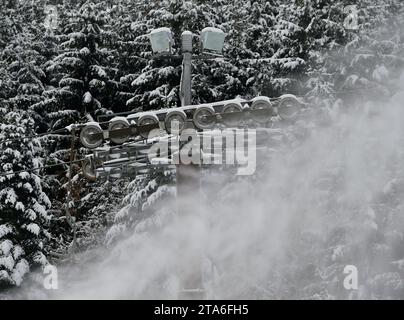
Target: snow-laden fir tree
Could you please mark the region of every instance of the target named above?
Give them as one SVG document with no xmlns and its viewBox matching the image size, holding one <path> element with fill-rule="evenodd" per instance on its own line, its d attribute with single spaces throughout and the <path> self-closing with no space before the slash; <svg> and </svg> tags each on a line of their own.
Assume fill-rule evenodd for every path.
<svg viewBox="0 0 404 320">
<path fill-rule="evenodd" d="M 86 114 L 96 115 L 105 114 L 114 98 L 115 86 L 113 80 L 117 71 L 114 67 L 115 58 L 108 46 L 107 19 L 102 8 L 103 3 L 95 3 L 87 1 L 80 7 L 67 8 L 61 11 L 58 31 L 59 47 L 59 54 L 46 64 L 46 70 L 51 78 L 49 88 L 43 93 L 47 100 L 34 107 L 43 112 L 49 120 L 51 129 L 57 129 L 78 121 Z"/>
<path fill-rule="evenodd" d="M 0 108 L 0 171 L 1 175 L 0 180 L 0 288 L 12 286 L 21 284 L 27 272 L 32 268 L 43 266 L 48 263 L 44 246 L 50 235 L 47 230 L 51 217 L 47 211 L 51 204 L 48 198 L 42 189 L 42 182 L 38 171 L 27 171 L 41 166 L 42 162 L 41 157 L 42 153 L 40 141 L 34 138 L 22 138 L 33 134 L 34 122 L 26 111 L 16 109 L 10 110 L 7 105 Z M 10 175 L 2 175 L 10 171 Z"/>
<path fill-rule="evenodd" d="M 106 234 L 105 242 L 108 246 L 121 238 L 133 232 L 146 232 L 163 225 L 162 221 L 173 216 L 176 212 L 176 208 L 174 202 L 176 193 L 174 184 L 175 174 L 172 170 L 160 169 L 155 169 L 144 175 L 137 176 L 127 187 L 127 193 L 122 202 L 123 208 L 117 212 L 114 218 L 114 223 Z"/>
<path fill-rule="evenodd" d="M 360 100 L 367 99 L 371 96 L 376 100 L 383 99 L 388 99 L 391 95 L 390 88 L 394 87 L 394 84 L 389 83 L 387 79 L 394 79 L 398 77 L 403 64 L 402 57 L 403 48 L 402 45 L 402 37 L 403 27 L 402 14 L 404 7 L 402 1 L 390 1 L 386 3 L 383 1 L 363 1 L 358 7 L 358 14 L 357 29 L 349 33 L 348 41 L 334 58 L 333 60 L 337 62 L 337 68 L 333 70 L 335 79 L 336 89 L 340 91 L 349 91 Z"/>
</svg>

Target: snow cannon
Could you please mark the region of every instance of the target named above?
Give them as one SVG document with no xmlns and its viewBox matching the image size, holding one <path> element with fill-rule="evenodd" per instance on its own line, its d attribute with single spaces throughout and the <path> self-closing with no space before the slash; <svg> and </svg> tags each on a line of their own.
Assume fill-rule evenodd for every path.
<svg viewBox="0 0 404 320">
<path fill-rule="evenodd" d="M 251 113 L 251 118 L 255 121 L 259 123 L 267 123 L 269 119 L 273 116 L 274 111 L 274 107 L 269 97 L 264 96 L 260 96 L 253 99 L 250 107 Z"/>
<path fill-rule="evenodd" d="M 216 119 L 215 110 L 212 106 L 208 105 L 202 105 L 198 107 L 197 107 L 193 115 L 193 120 L 195 127 L 201 130 L 208 130 L 213 128 L 216 123 Z"/>
<path fill-rule="evenodd" d="M 187 123 L 187 116 L 185 112 L 181 110 L 172 110 L 167 113 L 165 120 L 165 126 L 167 133 L 172 134 L 178 134 L 182 132 L 186 127 Z"/>
<path fill-rule="evenodd" d="M 279 117 L 283 120 L 291 120 L 295 118 L 301 108 L 302 104 L 297 98 L 297 97 L 291 94 L 286 94 L 279 97 L 279 102 L 277 106 L 277 113 Z"/>
<path fill-rule="evenodd" d="M 88 122 L 81 131 L 80 134 L 80 140 L 82 144 L 85 148 L 92 149 L 94 149 L 98 147 L 104 142 L 104 138 L 103 131 L 100 125 L 96 122 Z"/>
<path fill-rule="evenodd" d="M 128 141 L 130 137 L 131 134 L 129 121 L 124 117 L 116 117 L 111 120 L 110 119 L 109 128 L 109 138 L 113 143 L 118 144 L 122 144 Z"/>
<path fill-rule="evenodd" d="M 139 117 L 138 121 L 137 122 L 138 129 L 138 133 L 142 138 L 146 139 L 150 138 L 150 132 L 154 129 L 158 129 L 159 127 L 159 119 L 157 115 L 153 113 L 146 113 Z"/>
<path fill-rule="evenodd" d="M 236 127 L 240 125 L 242 121 L 242 117 L 243 107 L 241 103 L 239 102 L 229 102 L 224 105 L 221 115 L 223 124 L 229 127 Z"/>
</svg>

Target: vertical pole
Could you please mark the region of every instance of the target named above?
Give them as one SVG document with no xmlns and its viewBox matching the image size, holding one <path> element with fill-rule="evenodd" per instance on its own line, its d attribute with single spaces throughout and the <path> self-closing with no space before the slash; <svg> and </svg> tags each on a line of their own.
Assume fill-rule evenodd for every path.
<svg viewBox="0 0 404 320">
<path fill-rule="evenodd" d="M 198 164 L 192 164 L 186 165 L 181 163 L 181 158 L 177 168 L 177 195 L 178 213 L 180 217 L 185 218 L 192 214 L 198 209 L 198 205 L 192 202 L 196 199 L 199 199 L 200 185 L 200 168 Z M 195 255 L 191 259 L 191 264 L 186 266 L 181 266 L 182 272 L 182 291 L 179 298 L 184 299 L 202 299 L 203 297 L 201 272 L 202 258 L 197 252 L 193 252 Z M 191 105 L 192 101 L 192 33 L 186 30 L 182 35 L 182 50 L 183 56 L 182 73 L 180 89 L 181 101 L 182 106 Z M 191 244 L 197 241 L 190 239 Z M 188 236 L 192 237 L 192 233 Z"/>
<path fill-rule="evenodd" d="M 193 37 L 192 33 L 188 31 L 184 31 L 182 34 L 182 44 L 183 62 L 182 66 L 181 89 L 180 87 L 181 95 L 181 102 L 182 106 L 191 105 L 192 101 L 192 37 Z"/>
<path fill-rule="evenodd" d="M 69 188 L 67 196 L 67 202 L 66 213 L 68 221 L 68 222 L 73 230 L 73 240 L 69 249 L 70 250 L 69 254 L 74 254 L 75 249 L 76 245 L 76 230 L 75 217 L 72 216 L 71 211 L 71 203 L 73 200 L 72 194 L 73 190 L 72 175 L 73 166 L 73 162 L 75 157 L 75 148 L 76 130 L 75 126 L 73 126 L 71 132 L 71 142 L 70 157 L 68 181 L 68 188 Z"/>
<path fill-rule="evenodd" d="M 197 199 L 200 187 L 200 169 L 198 164 L 190 164 L 188 165 L 182 164 L 180 158 L 180 162 L 177 166 L 177 194 L 179 215 L 187 215 L 194 211 L 195 211 L 195 206 L 188 202 L 192 199 Z M 182 106 L 191 105 L 192 101 L 192 38 L 193 36 L 191 32 L 185 31 L 182 35 L 182 45 L 183 59 L 181 83 L 180 90 Z"/>
</svg>

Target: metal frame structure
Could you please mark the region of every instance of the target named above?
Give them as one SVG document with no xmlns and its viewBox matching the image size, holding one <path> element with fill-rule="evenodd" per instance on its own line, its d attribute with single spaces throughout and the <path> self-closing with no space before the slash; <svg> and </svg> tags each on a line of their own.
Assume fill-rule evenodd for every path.
<svg viewBox="0 0 404 320">
<path fill-rule="evenodd" d="M 148 154 L 153 145 L 163 139 L 176 140 L 180 131 L 189 128 L 196 129 L 202 135 L 216 127 L 247 128 L 251 125 L 255 127 L 270 127 L 275 121 L 293 121 L 296 117 L 304 102 L 295 96 L 291 95 L 286 95 L 276 98 L 272 98 L 260 96 L 250 100 L 242 99 L 236 99 L 200 105 L 192 105 L 192 59 L 205 59 L 221 57 L 224 38 L 224 32 L 214 28 L 206 28 L 202 31 L 201 40 L 202 56 L 193 56 L 193 34 L 189 31 L 184 31 L 181 36 L 182 56 L 182 71 L 180 89 L 181 107 L 164 109 L 153 111 L 110 115 L 110 120 L 103 122 L 91 122 L 76 126 L 82 145 L 93 152 L 82 163 L 83 173 L 86 178 L 93 181 L 98 177 L 117 178 L 145 173 L 154 168 L 168 167 L 175 168 L 171 157 L 179 150 L 171 148 L 164 154 L 158 154 L 156 158 L 151 160 Z M 190 198 L 195 198 L 195 193 L 199 193 L 200 185 L 200 164 L 176 164 L 177 181 L 177 198 L 179 215 L 187 215 L 196 210 L 197 205 L 188 203 Z M 152 47 L 156 54 L 163 55 L 170 55 L 173 43 L 173 38 L 170 30 L 166 28 L 161 28 L 150 33 Z M 203 298 L 204 291 L 201 287 L 200 276 L 192 273 L 188 276 L 184 276 L 181 294 L 188 298 Z M 179 132 L 173 132 L 173 125 L 175 121 Z M 157 136 L 149 136 L 153 131 Z M 179 142 L 178 147 L 183 147 Z"/>
<path fill-rule="evenodd" d="M 258 97 L 251 100 L 237 99 L 201 105 L 192 105 L 176 108 L 162 109 L 154 111 L 140 112 L 128 115 L 127 117 L 114 117 L 109 121 L 99 123 L 91 122 L 78 126 L 80 132 L 80 139 L 84 147 L 90 149 L 94 149 L 98 147 L 104 142 L 109 140 L 116 143 L 118 139 L 126 142 L 130 139 L 142 137 L 146 140 L 149 133 L 153 130 L 158 129 L 165 130 L 167 134 L 171 134 L 170 127 L 167 122 L 167 118 L 174 114 L 181 114 L 186 116 L 187 128 L 193 128 L 201 130 L 208 129 L 212 129 L 218 125 L 222 125 L 226 127 L 244 127 L 249 127 L 245 122 L 249 120 L 253 120 L 256 126 L 267 127 L 271 122 L 280 120 L 287 121 L 294 120 L 300 109 L 304 104 L 302 100 L 293 95 L 288 94 L 277 98 Z M 211 124 L 205 127 L 196 119 L 195 114 L 208 108 L 213 111 L 208 115 L 203 118 Z M 84 135 L 88 129 L 93 139 L 100 142 L 92 144 L 85 142 Z M 118 124 L 125 126 L 118 129 L 112 129 Z M 127 140 L 123 138 L 127 136 Z"/>
</svg>

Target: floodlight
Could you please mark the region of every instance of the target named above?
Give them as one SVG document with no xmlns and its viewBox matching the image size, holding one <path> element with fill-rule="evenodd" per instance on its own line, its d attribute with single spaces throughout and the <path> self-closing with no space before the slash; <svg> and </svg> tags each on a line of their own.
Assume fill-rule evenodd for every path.
<svg viewBox="0 0 404 320">
<path fill-rule="evenodd" d="M 149 134 L 152 129 L 144 127 L 148 126 L 152 127 L 153 125 L 157 127 L 159 123 L 159 120 L 156 114 L 146 114 L 142 116 L 141 115 L 137 123 L 138 127 L 139 135 L 145 139 L 149 138 Z"/>
<path fill-rule="evenodd" d="M 250 107 L 252 111 L 251 115 L 253 119 L 257 122 L 261 123 L 265 123 L 268 121 L 268 117 L 272 116 L 273 110 L 273 106 L 269 98 L 264 96 L 261 96 L 254 98 Z"/>
<path fill-rule="evenodd" d="M 171 53 L 171 49 L 173 44 L 173 36 L 171 30 L 168 28 L 160 28 L 153 30 L 149 35 L 152 48 L 153 53 Z"/>
<path fill-rule="evenodd" d="M 103 142 L 104 141 L 103 132 L 103 131 L 98 123 L 94 122 L 89 122 L 91 123 L 87 123 L 85 127 L 81 130 L 80 135 L 80 140 L 82 144 L 85 148 L 92 149 L 99 147 Z"/>
<path fill-rule="evenodd" d="M 242 105 L 240 103 L 236 102 L 230 102 L 225 105 L 222 112 L 223 118 L 223 123 L 227 126 L 232 127 L 237 126 L 241 123 L 242 119 L 241 113 L 243 109 Z"/>
<path fill-rule="evenodd" d="M 122 117 L 115 117 L 110 121 L 109 126 L 109 136 L 111 141 L 116 144 L 122 144 L 129 140 L 130 135 L 129 130 L 121 130 L 124 129 L 128 129 L 129 127 L 129 122 L 126 118 Z"/>
<path fill-rule="evenodd" d="M 218 54 L 222 54 L 224 43 L 225 38 L 225 34 L 222 30 L 215 28 L 209 27 L 202 30 L 200 39 L 202 51 L 205 52 L 212 52 Z"/>
<path fill-rule="evenodd" d="M 165 119 L 165 125 L 166 131 L 170 134 L 174 133 L 178 134 L 179 133 L 183 130 L 185 129 L 187 121 L 187 117 L 184 111 L 180 110 L 174 110 L 168 112 Z"/>
<path fill-rule="evenodd" d="M 196 109 L 193 115 L 193 121 L 195 125 L 197 128 L 202 130 L 206 129 L 210 129 L 214 126 L 216 122 L 215 111 L 213 107 L 208 105 L 203 105 L 205 106 L 201 106 Z"/>
<path fill-rule="evenodd" d="M 294 95 L 288 94 L 280 97 L 280 99 L 279 103 L 277 107 L 278 111 L 278 115 L 283 119 L 285 120 L 289 119 L 293 119 L 297 114 L 300 108 L 301 108 L 301 104 L 299 100 Z"/>
</svg>

